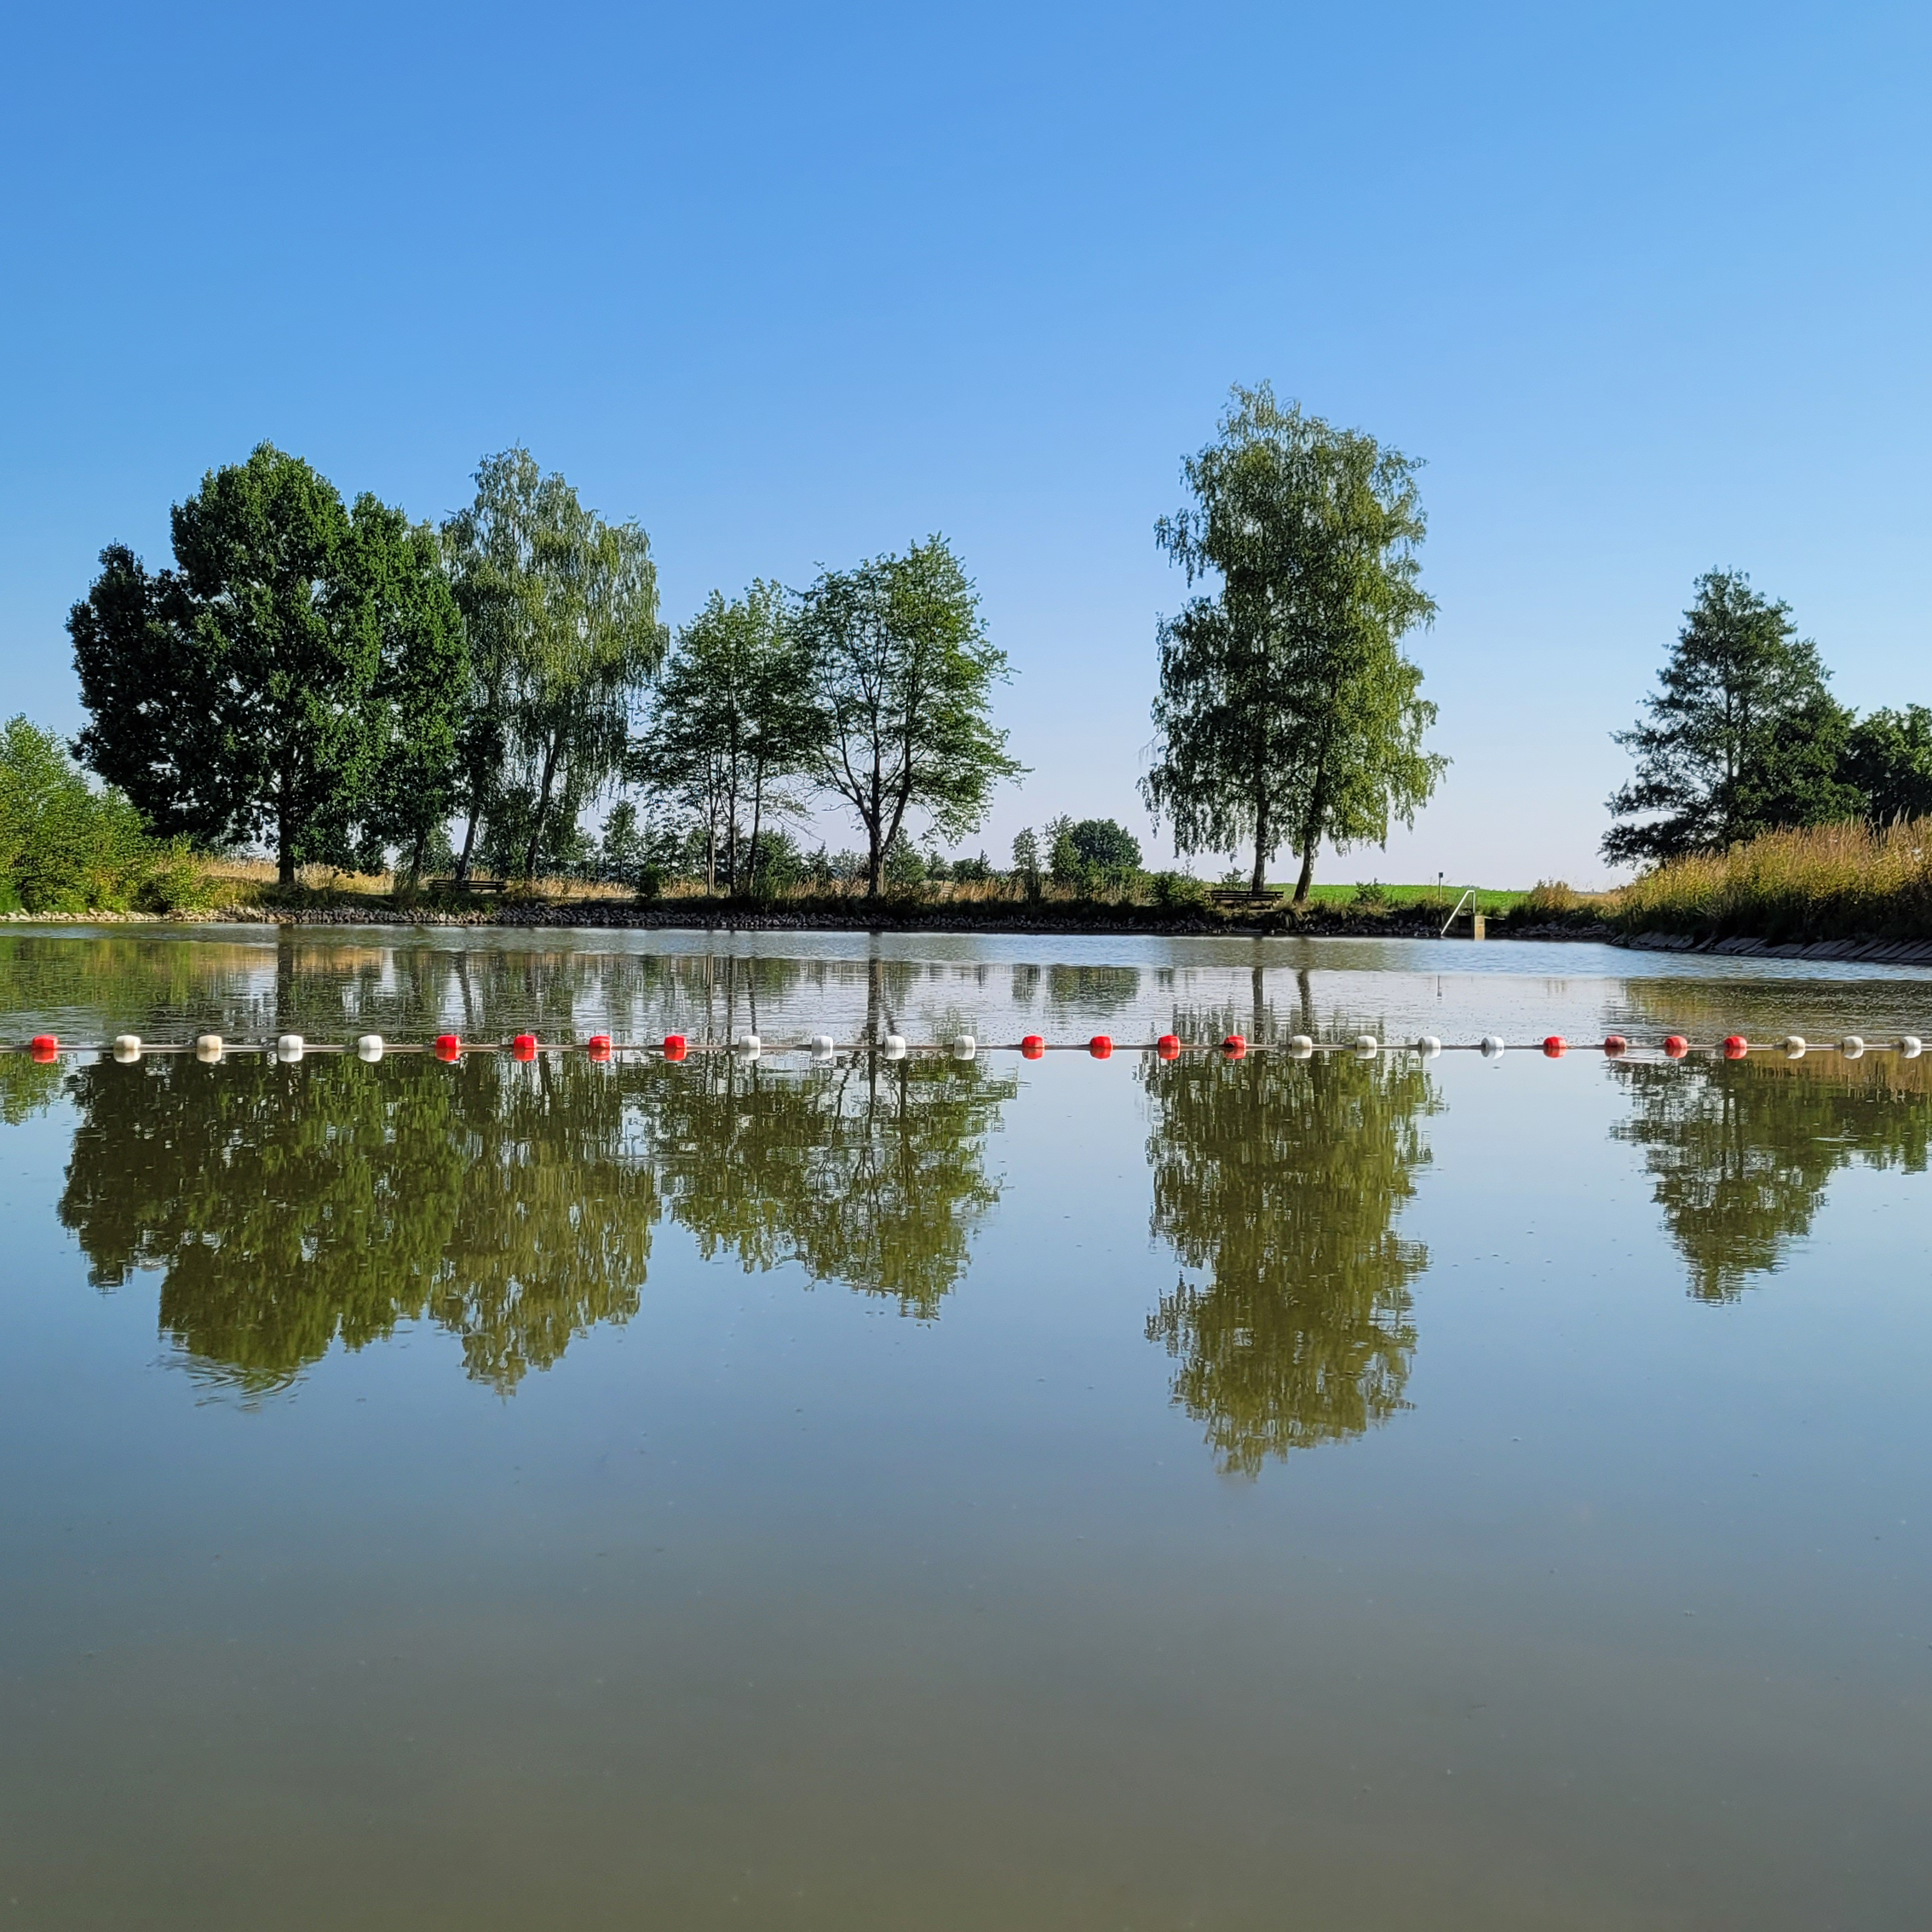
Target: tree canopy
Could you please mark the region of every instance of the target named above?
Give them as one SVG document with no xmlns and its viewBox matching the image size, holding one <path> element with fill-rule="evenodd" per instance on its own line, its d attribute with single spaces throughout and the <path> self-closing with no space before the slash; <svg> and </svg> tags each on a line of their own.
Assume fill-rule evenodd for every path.
<svg viewBox="0 0 1932 1932">
<path fill-rule="evenodd" d="M 1607 802 L 1615 823 L 1602 842 L 1603 856 L 1613 864 L 1660 861 L 1699 851 L 1716 851 L 1774 829 L 1811 825 L 1860 815 L 1866 800 L 1839 773 L 1853 719 L 1828 693 L 1828 676 L 1814 643 L 1797 637 L 1787 604 L 1763 597 L 1740 571 L 1713 571 L 1702 577 L 1654 695 L 1644 700 L 1648 719 L 1614 737 L 1637 760 L 1637 775 Z"/>
<path fill-rule="evenodd" d="M 875 898 L 883 888 L 887 854 L 907 826 L 908 813 L 922 812 L 938 837 L 960 838 L 981 823 L 995 783 L 1023 770 L 1005 751 L 1007 734 L 993 727 L 989 713 L 992 687 L 1008 675 L 1005 654 L 986 641 L 973 584 L 944 539 L 936 535 L 899 555 L 868 560 L 852 571 L 823 572 L 802 598 L 797 623 L 822 722 L 814 777 L 854 808 L 866 835 L 868 891 Z"/>
<path fill-rule="evenodd" d="M 1400 649 L 1406 633 L 1433 620 L 1435 605 L 1419 588 L 1417 550 L 1426 530 L 1412 460 L 1360 432 L 1338 430 L 1293 404 L 1280 407 L 1268 385 L 1235 390 L 1216 439 L 1182 465 L 1195 503 L 1157 524 L 1157 540 L 1189 582 L 1217 577 L 1218 592 L 1197 596 L 1160 627 L 1155 756 L 1141 787 L 1150 812 L 1170 821 L 1180 852 L 1251 850 L 1253 889 L 1264 887 L 1268 860 L 1286 842 L 1302 855 L 1296 900 L 1306 900 L 1319 847 L 1385 842 L 1392 819 L 1408 824 L 1430 796 L 1447 761 L 1421 749 L 1436 710 L 1419 695 L 1422 672 Z"/>
<path fill-rule="evenodd" d="M 715 591 L 698 616 L 681 629 L 661 676 L 645 727 L 632 744 L 627 763 L 628 773 L 653 800 L 695 831 L 704 852 L 707 887 L 714 887 L 721 872 L 733 893 L 756 887 L 761 854 L 768 857 L 773 824 L 797 820 L 806 804 L 794 781 L 813 768 L 819 751 L 823 716 L 813 699 L 811 672 L 785 594 L 775 583 L 755 582 L 742 598 L 728 601 Z"/>
<path fill-rule="evenodd" d="M 151 577 L 125 545 L 104 550 L 100 577 L 68 618 L 83 703 L 91 716 L 75 747 L 85 763 L 125 793 L 153 828 L 210 845 L 269 836 L 285 883 L 302 862 L 346 860 L 371 815 L 384 816 L 384 778 L 435 786 L 436 752 L 411 745 L 409 733 L 429 722 L 421 703 L 394 709 L 395 696 L 435 681 L 461 649 L 454 611 L 432 546 L 397 513 L 366 494 L 348 510 L 334 486 L 306 463 L 262 443 L 244 463 L 212 471 L 171 516 L 175 568 Z"/>
<path fill-rule="evenodd" d="M 528 451 L 517 446 L 481 463 L 473 503 L 443 526 L 455 591 L 470 630 L 469 722 L 460 747 L 469 825 L 459 870 L 466 873 L 480 831 L 492 831 L 498 856 L 527 877 L 552 846 L 578 839 L 578 815 L 620 769 L 629 740 L 633 700 L 662 662 L 667 640 L 658 618 L 656 574 L 646 532 L 634 522 L 610 525 L 584 506 L 561 475 L 543 474 Z"/>
</svg>

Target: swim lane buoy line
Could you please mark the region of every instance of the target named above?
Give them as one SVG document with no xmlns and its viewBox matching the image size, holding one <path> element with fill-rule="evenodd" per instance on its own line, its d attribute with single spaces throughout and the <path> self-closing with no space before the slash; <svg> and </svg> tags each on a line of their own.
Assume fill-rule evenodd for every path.
<svg viewBox="0 0 1932 1932">
<path fill-rule="evenodd" d="M 1303 1033 L 1271 1043 L 1229 1033 L 1218 1039 L 1185 1041 L 1170 1032 L 1148 1042 L 1123 1042 L 1099 1033 L 1084 1040 L 1054 1042 L 1031 1032 L 1015 1043 L 982 1043 L 968 1032 L 935 1042 L 912 1043 L 899 1033 L 842 1042 L 823 1032 L 779 1046 L 750 1031 L 728 1040 L 691 1040 L 676 1032 L 652 1040 L 621 1041 L 599 1032 L 579 1042 L 544 1041 L 526 1031 L 498 1042 L 468 1041 L 447 1032 L 426 1042 L 391 1041 L 371 1032 L 348 1042 L 320 1042 L 291 1032 L 257 1040 L 231 1040 L 211 1032 L 180 1042 L 155 1042 L 129 1032 L 101 1043 L 68 1043 L 46 1032 L 0 1045 L 0 1050 L 48 1063 L 66 1057 L 106 1056 L 130 1066 L 157 1056 L 190 1055 L 207 1065 L 254 1055 L 292 1066 L 311 1057 L 348 1054 L 371 1065 L 394 1055 L 428 1054 L 449 1065 L 483 1054 L 527 1063 L 543 1055 L 578 1055 L 603 1064 L 625 1055 L 678 1063 L 693 1055 L 726 1055 L 747 1063 L 771 1055 L 803 1055 L 817 1064 L 871 1052 L 891 1062 L 923 1056 L 969 1063 L 983 1054 L 1011 1052 L 1032 1061 L 1058 1051 L 1106 1060 L 1115 1055 L 1150 1055 L 1168 1062 L 1191 1053 L 1233 1061 L 1275 1054 L 1299 1061 L 1333 1054 L 1369 1061 L 1388 1055 L 1408 1054 L 1426 1061 L 1452 1052 L 1472 1052 L 1492 1065 L 1513 1051 L 1554 1061 L 1578 1053 L 1597 1053 L 1614 1061 L 1651 1052 L 1673 1062 L 1700 1055 L 1739 1061 L 1760 1053 L 1797 1059 L 1810 1054 L 1834 1054 L 1849 1062 L 1876 1053 L 1916 1060 L 1925 1051 L 1922 1038 L 1908 1034 L 1884 1042 L 1849 1032 L 1835 1041 L 1811 1041 L 1793 1033 L 1774 1042 L 1753 1042 L 1736 1032 L 1715 1041 L 1695 1041 L 1673 1032 L 1649 1045 L 1613 1032 L 1598 1043 L 1573 1043 L 1555 1033 L 1533 1041 L 1509 1043 L 1493 1032 L 1470 1042 L 1447 1042 L 1427 1033 L 1410 1042 L 1383 1041 L 1366 1032 L 1345 1040 L 1319 1041 Z"/>
</svg>

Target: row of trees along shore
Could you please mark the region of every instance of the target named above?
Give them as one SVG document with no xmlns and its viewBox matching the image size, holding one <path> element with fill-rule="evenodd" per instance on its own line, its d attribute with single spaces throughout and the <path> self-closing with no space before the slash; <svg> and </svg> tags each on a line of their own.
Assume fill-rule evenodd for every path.
<svg viewBox="0 0 1932 1932">
<path fill-rule="evenodd" d="M 115 543 L 68 622 L 88 722 L 73 750 L 155 836 L 204 853 L 272 847 L 284 885 L 305 865 L 455 880 L 590 872 L 647 888 L 678 876 L 738 895 L 857 874 L 870 895 L 934 868 L 915 845 L 962 841 L 982 823 L 998 785 L 1022 776 L 990 709 L 1008 660 L 986 636 L 974 584 L 943 538 L 820 574 L 801 591 L 761 580 L 732 600 L 717 592 L 674 636 L 660 619 L 655 560 L 641 527 L 606 521 L 520 447 L 481 463 L 472 503 L 434 528 L 365 493 L 349 503 L 308 463 L 263 443 L 244 463 L 212 471 L 172 514 L 173 564 L 156 571 Z M 1400 641 L 1435 610 L 1416 581 L 1423 523 L 1411 460 L 1275 400 L 1266 387 L 1236 390 L 1214 441 L 1183 465 L 1193 503 L 1158 525 L 1156 539 L 1199 593 L 1160 628 L 1155 744 L 1142 795 L 1182 854 L 1248 852 L 1256 888 L 1284 846 L 1301 855 L 1297 900 L 1307 899 L 1317 848 L 1381 841 L 1427 800 L 1446 762 L 1420 747 L 1434 715 Z M 1139 877 L 1139 845 L 1113 819 L 1084 819 L 1021 834 L 1007 878 L 1033 890 L 1048 877 L 1090 888 Z M 808 860 L 793 835 L 828 806 L 849 813 L 864 851 Z M 995 876 L 984 856 L 952 866 L 961 879 Z M 1173 894 L 1200 896 L 1183 875 L 1164 874 Z M 609 801 L 597 844 L 585 818 Z"/>
</svg>

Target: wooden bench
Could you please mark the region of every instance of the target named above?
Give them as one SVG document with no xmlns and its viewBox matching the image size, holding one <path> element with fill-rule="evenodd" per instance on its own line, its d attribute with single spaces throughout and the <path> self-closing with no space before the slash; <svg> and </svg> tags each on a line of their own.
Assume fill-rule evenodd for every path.
<svg viewBox="0 0 1932 1932">
<path fill-rule="evenodd" d="M 503 894 L 505 889 L 506 881 L 470 877 L 468 881 L 460 881 L 452 876 L 427 878 L 422 882 L 423 889 L 432 891 L 464 890 L 477 894 Z"/>
<path fill-rule="evenodd" d="M 1258 893 L 1246 888 L 1211 888 L 1209 896 L 1214 904 L 1228 910 L 1267 910 L 1278 905 L 1285 895 L 1282 888 L 1265 888 Z"/>
</svg>

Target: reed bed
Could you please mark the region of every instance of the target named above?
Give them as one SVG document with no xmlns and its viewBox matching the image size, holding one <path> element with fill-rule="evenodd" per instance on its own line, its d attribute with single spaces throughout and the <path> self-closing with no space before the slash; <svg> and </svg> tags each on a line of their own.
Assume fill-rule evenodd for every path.
<svg viewBox="0 0 1932 1932">
<path fill-rule="evenodd" d="M 1695 855 L 1667 863 L 1607 896 L 1602 915 L 1624 930 L 1688 932 L 1715 937 L 1753 936 L 1776 942 L 1859 937 L 1915 939 L 1932 937 L 1932 818 L 1876 827 L 1854 822 L 1768 833 L 1718 854 Z"/>
</svg>

